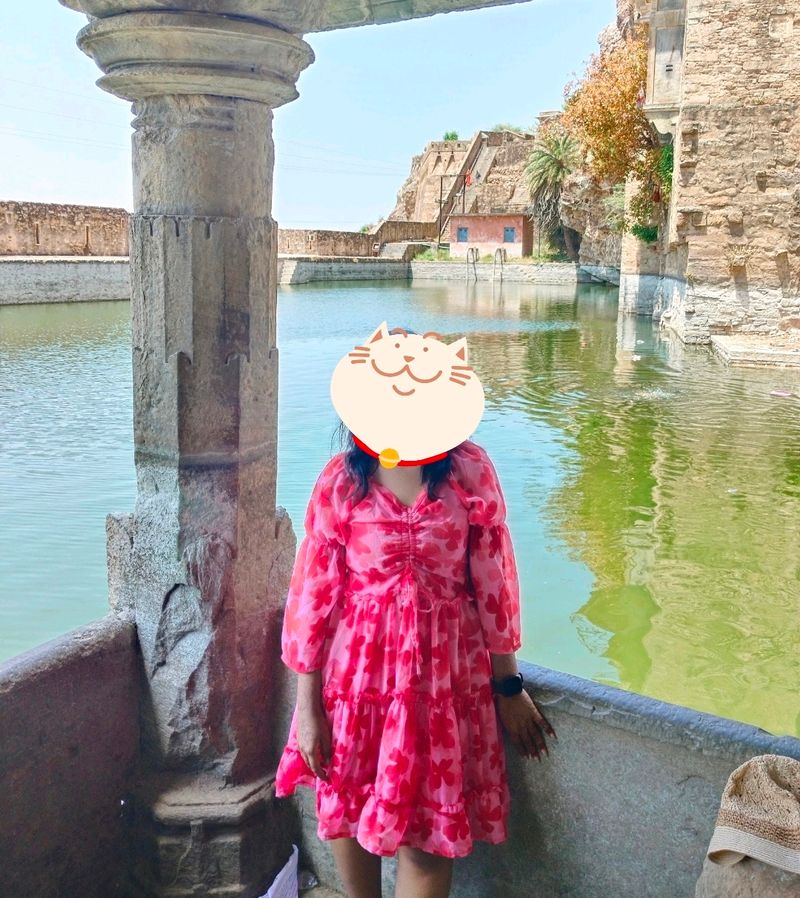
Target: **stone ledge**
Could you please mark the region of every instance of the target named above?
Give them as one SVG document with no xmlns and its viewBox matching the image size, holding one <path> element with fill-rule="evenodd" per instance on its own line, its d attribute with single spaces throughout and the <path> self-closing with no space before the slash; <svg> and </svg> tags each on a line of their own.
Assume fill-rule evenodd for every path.
<svg viewBox="0 0 800 898">
<path fill-rule="evenodd" d="M 99 654 L 107 655 L 137 651 L 136 627 L 132 614 L 108 612 L 104 617 L 73 629 L 0 663 L 0 696 L 8 692 L 19 684 L 30 686 L 39 678 L 46 676 L 70 663 Z"/>
<path fill-rule="evenodd" d="M 800 367 L 800 339 L 793 339 L 789 336 L 775 335 L 736 334 L 730 335 L 712 335 L 709 340 L 716 352 L 727 362 L 732 365 L 752 367 Z"/>
<path fill-rule="evenodd" d="M 28 255 L 0 255 L 0 263 L 25 263 L 32 264 L 55 263 L 94 263 L 99 262 L 111 264 L 129 264 L 129 256 L 101 256 L 83 255 L 79 256 L 59 255 L 44 255 L 40 256 Z"/>
<path fill-rule="evenodd" d="M 787 735 L 775 735 L 758 727 L 610 686 L 520 660 L 519 667 L 537 702 L 544 708 L 556 708 L 568 714 L 602 721 L 603 725 L 628 731 L 644 738 L 671 744 L 705 754 L 736 758 L 743 752 L 752 754 L 773 753 L 786 755 L 800 760 L 800 739 Z"/>
</svg>

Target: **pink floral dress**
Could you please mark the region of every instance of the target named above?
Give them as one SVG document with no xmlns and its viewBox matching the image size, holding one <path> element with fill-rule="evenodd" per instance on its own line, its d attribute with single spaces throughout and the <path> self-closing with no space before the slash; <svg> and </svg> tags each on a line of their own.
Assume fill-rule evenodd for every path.
<svg viewBox="0 0 800 898">
<path fill-rule="evenodd" d="M 452 472 L 437 489 L 439 499 L 428 500 L 426 484 L 411 507 L 402 503 L 391 490 L 372 479 L 368 495 L 357 504 L 348 497 L 353 487 L 341 452 L 326 464 L 314 487 L 304 522 L 306 533 L 295 562 L 283 620 L 282 661 L 295 672 L 321 669 L 323 707 L 332 729 L 332 753 L 327 782 L 316 777 L 297 750 L 296 707 L 276 775 L 276 796 L 292 795 L 297 784 L 315 788 L 319 838 L 353 837 L 372 854 L 393 856 L 402 844 L 447 857 L 468 856 L 476 839 L 495 844 L 506 841 L 510 799 L 500 723 L 492 695 L 490 653 L 512 653 L 521 647 L 518 575 L 498 476 L 485 450 L 469 440 L 452 450 Z"/>
</svg>

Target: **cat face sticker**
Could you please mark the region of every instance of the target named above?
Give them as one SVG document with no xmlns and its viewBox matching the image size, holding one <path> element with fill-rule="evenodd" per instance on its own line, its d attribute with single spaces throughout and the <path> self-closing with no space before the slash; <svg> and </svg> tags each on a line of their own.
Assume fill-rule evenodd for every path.
<svg viewBox="0 0 800 898">
<path fill-rule="evenodd" d="M 447 345 L 435 331 L 417 335 L 396 327 L 390 332 L 385 321 L 364 342 L 357 345 L 338 362 L 331 380 L 331 398 L 336 412 L 363 448 L 378 456 L 382 465 L 392 467 L 399 463 L 419 463 L 447 452 L 472 435 L 484 414 L 484 390 L 469 362 L 467 342 L 463 337 Z"/>
</svg>

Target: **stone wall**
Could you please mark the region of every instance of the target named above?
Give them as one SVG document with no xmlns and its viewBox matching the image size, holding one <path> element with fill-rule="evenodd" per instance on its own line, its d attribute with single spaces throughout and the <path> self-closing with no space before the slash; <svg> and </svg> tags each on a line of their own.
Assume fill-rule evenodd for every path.
<svg viewBox="0 0 800 898">
<path fill-rule="evenodd" d="M 445 194 L 451 185 L 453 178 L 460 169 L 463 161 L 472 143 L 472 139 L 453 141 L 433 141 L 428 143 L 421 154 L 412 158 L 410 174 L 398 192 L 396 206 L 388 216 L 388 220 L 407 221 L 411 220 L 424 221 L 433 221 L 437 219 L 439 210 L 438 202 L 442 185 Z"/>
<path fill-rule="evenodd" d="M 52 302 L 98 301 L 129 299 L 131 290 L 129 260 L 125 257 L 10 257 L 0 257 L 0 305 Z"/>
<path fill-rule="evenodd" d="M 100 621 L 71 632 L 0 665 L 0 895 L 17 898 L 53 898 L 58 895 L 103 898 L 119 894 L 127 866 L 126 820 L 130 811 L 129 789 L 138 759 L 139 721 L 139 658 L 134 624 L 111 614 Z"/>
<path fill-rule="evenodd" d="M 368 233 L 345 231 L 293 229 L 278 229 L 278 252 L 285 255 L 314 256 L 366 257 L 376 255 L 373 247 L 395 242 L 435 240 L 437 233 L 436 222 L 404 221 L 387 220 Z"/>
<path fill-rule="evenodd" d="M 520 660 L 519 668 L 532 694 L 556 730 L 558 741 L 549 740 L 550 754 L 542 764 L 520 758 L 507 736 L 503 735 L 511 795 L 508 841 L 496 846 L 476 841 L 471 855 L 455 864 L 452 893 L 459 898 L 555 896 L 578 898 L 687 898 L 693 896 L 726 782 L 732 770 L 755 754 L 774 753 L 800 758 L 800 739 L 775 737 L 757 728 L 597 684 Z M 317 838 L 313 791 L 299 786 L 296 800 L 300 810 L 297 832 L 310 863 L 325 883 L 336 884 L 338 880 L 330 850 Z M 383 865 L 384 894 L 390 894 L 396 880 L 397 858 L 387 858 Z"/>
<path fill-rule="evenodd" d="M 87 206 L 7 201 L 1 201 L 0 206 L 0 255 L 61 255 L 128 256 L 128 213 L 125 209 Z"/>
<path fill-rule="evenodd" d="M 509 263 L 504 265 L 502 271 L 503 281 L 510 283 L 523 283 L 573 286 L 578 283 L 589 282 L 595 279 L 576 264 L 570 263 L 519 264 Z M 478 263 L 474 268 L 470 265 L 468 270 L 466 261 L 456 262 L 437 262 L 411 261 L 410 266 L 412 280 L 456 280 L 474 282 L 476 273 L 478 281 L 485 282 L 500 281 L 500 272 L 492 262 Z"/>
<path fill-rule="evenodd" d="M 283 285 L 298 284 L 322 281 L 394 280 L 407 280 L 410 276 L 409 264 L 401 259 L 363 258 L 307 257 L 303 258 L 278 258 L 278 284 Z"/>
<path fill-rule="evenodd" d="M 771 0 L 757 4 L 734 0 L 676 0 L 662 13 L 636 0 L 651 28 L 651 61 L 648 113 L 662 130 L 667 127 L 675 142 L 674 186 L 659 267 L 654 273 L 660 278 L 655 309 L 686 342 L 707 342 L 711 334 L 740 333 L 776 333 L 800 327 L 800 148 L 800 47 L 797 42 L 800 14 L 789 5 Z M 681 88 L 672 118 L 661 67 L 668 64 L 657 52 L 669 42 L 658 35 L 675 27 L 667 15 L 685 14 Z"/>
<path fill-rule="evenodd" d="M 530 204 L 529 191 L 525 183 L 524 169 L 533 145 L 534 135 L 507 131 L 479 131 L 468 141 L 458 141 L 449 149 L 449 142 L 436 141 L 428 144 L 421 155 L 413 158 L 410 175 L 399 192 L 396 206 L 389 216 L 389 220 L 405 220 L 413 216 L 422 221 L 438 221 L 440 196 L 446 216 L 449 211 L 465 213 L 488 213 L 504 211 L 523 211 Z M 464 183 L 467 169 L 471 170 L 472 180 L 469 186 Z"/>
<path fill-rule="evenodd" d="M 522 211 L 530 205 L 530 191 L 526 183 L 525 169 L 534 144 L 534 136 L 530 134 L 519 134 L 509 131 L 502 132 L 490 132 L 490 142 L 491 160 L 485 173 L 481 172 L 482 178 L 468 193 L 467 202 L 473 212 L 487 214 L 514 209 Z M 469 193 L 474 193 L 474 201 L 469 203 Z M 481 164 L 479 158 L 476 168 Z"/>
<path fill-rule="evenodd" d="M 282 254 L 310 256 L 374 256 L 373 248 L 374 239 L 370 234 L 357 232 L 324 230 L 286 229 L 278 229 L 278 252 Z"/>
</svg>

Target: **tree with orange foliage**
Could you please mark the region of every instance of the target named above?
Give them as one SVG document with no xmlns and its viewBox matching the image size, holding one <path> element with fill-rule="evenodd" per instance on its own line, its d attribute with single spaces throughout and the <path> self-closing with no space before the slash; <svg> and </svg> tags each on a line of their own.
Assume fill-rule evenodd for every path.
<svg viewBox="0 0 800 898">
<path fill-rule="evenodd" d="M 597 181 L 613 185 L 624 182 L 629 176 L 634 176 L 639 185 L 627 211 L 633 232 L 646 230 L 656 216 L 658 202 L 666 199 L 667 191 L 662 190 L 663 178 L 661 174 L 662 150 L 656 135 L 643 110 L 646 89 L 648 54 L 648 39 L 645 29 L 640 29 L 628 35 L 623 43 L 593 55 L 581 80 L 567 84 L 564 91 L 565 105 L 562 120 L 564 126 L 582 147 L 587 167 Z"/>
<path fill-rule="evenodd" d="M 651 126 L 642 108 L 647 76 L 648 42 L 645 34 L 640 31 L 620 45 L 593 55 L 588 63 L 586 73 L 580 81 L 568 83 L 564 89 L 565 105 L 562 120 L 565 127 L 579 141 L 587 156 L 587 164 L 597 180 L 615 184 L 625 180 L 628 175 L 637 171 L 642 154 L 658 147 Z"/>
</svg>

